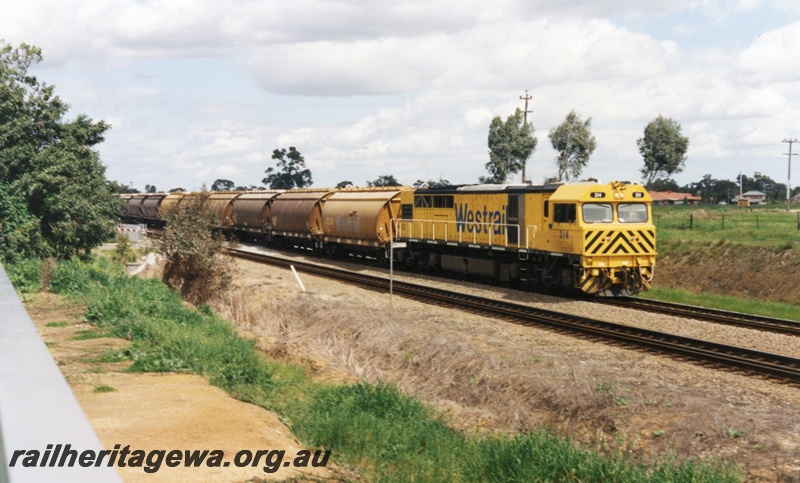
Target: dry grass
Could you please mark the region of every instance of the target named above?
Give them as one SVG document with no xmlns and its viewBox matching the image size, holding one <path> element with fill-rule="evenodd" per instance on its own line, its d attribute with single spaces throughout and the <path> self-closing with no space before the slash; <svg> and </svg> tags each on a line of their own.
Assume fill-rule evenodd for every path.
<svg viewBox="0 0 800 483">
<path fill-rule="evenodd" d="M 406 308 L 396 309 L 393 317 L 387 319 L 385 307 L 370 308 L 308 294 L 287 294 L 279 298 L 257 299 L 241 292 L 231 293 L 222 309 L 224 315 L 256 335 L 267 338 L 266 348 L 270 355 L 309 363 L 319 371 L 330 366 L 369 381 L 387 381 L 430 403 L 448 415 L 452 425 L 465 430 L 517 431 L 544 426 L 563 429 L 589 424 L 608 429 L 615 425 L 607 410 L 615 406 L 614 398 L 596 388 L 596 377 L 590 374 L 575 375 L 571 368 L 548 357 L 530 355 L 530 344 L 512 341 L 488 340 L 487 334 L 479 328 L 448 328 L 448 320 L 436 313 L 424 313 Z M 605 440 L 602 430 L 595 435 Z M 454 329 L 461 335 L 453 338 Z"/>
</svg>

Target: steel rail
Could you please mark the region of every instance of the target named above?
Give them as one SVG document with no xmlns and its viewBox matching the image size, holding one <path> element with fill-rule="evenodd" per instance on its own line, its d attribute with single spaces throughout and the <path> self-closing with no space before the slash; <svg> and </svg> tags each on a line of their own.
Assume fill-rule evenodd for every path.
<svg viewBox="0 0 800 483">
<path fill-rule="evenodd" d="M 800 359 L 787 356 L 727 345 L 629 326 L 522 305 L 402 282 L 394 281 L 393 288 L 395 292 L 418 300 L 461 309 L 465 308 L 474 313 L 496 317 L 530 326 L 541 326 L 660 353 L 664 353 L 694 361 L 761 375 L 786 382 L 800 385 Z M 388 291 L 389 281 L 383 278 L 304 262 L 294 261 L 236 249 L 228 249 L 231 255 L 256 261 L 286 267 L 293 265 L 298 270 L 312 274 L 335 278 L 379 291 Z"/>
<path fill-rule="evenodd" d="M 676 316 L 692 318 L 726 325 L 730 325 L 794 336 L 800 336 L 800 322 L 788 320 L 721 310 L 667 302 L 627 297 L 618 298 L 598 298 L 593 301 L 599 303 Z"/>
</svg>

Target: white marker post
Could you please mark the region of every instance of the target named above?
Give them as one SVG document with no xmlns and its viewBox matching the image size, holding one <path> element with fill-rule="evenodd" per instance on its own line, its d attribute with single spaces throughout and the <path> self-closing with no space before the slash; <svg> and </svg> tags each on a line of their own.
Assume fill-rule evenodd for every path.
<svg viewBox="0 0 800 483">
<path fill-rule="evenodd" d="M 294 266 L 290 264 L 290 267 L 303 293 L 307 292 Z"/>
<path fill-rule="evenodd" d="M 396 247 L 400 248 L 404 248 L 408 245 L 404 242 L 395 242 L 391 241 L 390 244 L 390 305 L 390 311 L 394 310 L 392 304 L 393 292 L 393 270 L 394 248 Z"/>
</svg>

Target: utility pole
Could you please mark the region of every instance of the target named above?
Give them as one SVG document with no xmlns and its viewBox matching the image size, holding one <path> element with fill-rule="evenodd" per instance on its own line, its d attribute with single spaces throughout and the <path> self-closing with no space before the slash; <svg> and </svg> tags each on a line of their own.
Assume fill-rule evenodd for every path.
<svg viewBox="0 0 800 483">
<path fill-rule="evenodd" d="M 790 187 L 791 179 L 791 159 L 793 155 L 797 155 L 797 153 L 792 154 L 792 144 L 798 142 L 796 138 L 794 139 L 784 139 L 783 142 L 789 144 L 789 152 L 783 154 L 788 156 L 788 168 L 787 185 L 786 204 L 786 208 L 787 212 L 790 211 L 791 185 Z"/>
<path fill-rule="evenodd" d="M 527 115 L 529 112 L 532 113 L 532 111 L 528 110 L 528 101 L 532 99 L 532 96 L 529 95 L 526 88 L 524 96 L 520 96 L 520 99 L 525 101 L 525 105 L 523 113 L 524 113 L 524 121 L 523 126 L 527 125 Z M 522 167 L 522 183 L 524 184 L 526 182 L 525 167 L 527 161 L 523 160 Z"/>
</svg>

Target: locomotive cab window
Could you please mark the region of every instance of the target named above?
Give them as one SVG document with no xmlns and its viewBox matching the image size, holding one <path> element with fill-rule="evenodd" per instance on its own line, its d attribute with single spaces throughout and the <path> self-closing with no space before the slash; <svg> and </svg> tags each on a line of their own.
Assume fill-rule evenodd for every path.
<svg viewBox="0 0 800 483">
<path fill-rule="evenodd" d="M 574 204 L 554 203 L 554 213 L 553 218 L 555 223 L 574 223 L 576 220 L 576 205 Z"/>
<path fill-rule="evenodd" d="M 587 203 L 582 206 L 582 211 L 583 221 L 586 223 L 611 223 L 613 220 L 613 209 L 611 204 L 607 203 Z"/>
<path fill-rule="evenodd" d="M 618 212 L 618 218 L 620 223 L 644 223 L 648 221 L 648 216 L 647 205 L 643 203 L 620 203 L 617 208 Z"/>
</svg>

